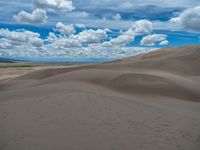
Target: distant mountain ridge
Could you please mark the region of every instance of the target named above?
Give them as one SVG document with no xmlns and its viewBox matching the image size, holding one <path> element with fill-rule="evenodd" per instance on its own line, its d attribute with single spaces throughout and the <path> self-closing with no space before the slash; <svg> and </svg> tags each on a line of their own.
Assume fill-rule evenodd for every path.
<svg viewBox="0 0 200 150">
<path fill-rule="evenodd" d="M 0 57 L 0 63 L 13 63 L 17 61 L 18 60 L 13 59 L 5 58 Z"/>
</svg>

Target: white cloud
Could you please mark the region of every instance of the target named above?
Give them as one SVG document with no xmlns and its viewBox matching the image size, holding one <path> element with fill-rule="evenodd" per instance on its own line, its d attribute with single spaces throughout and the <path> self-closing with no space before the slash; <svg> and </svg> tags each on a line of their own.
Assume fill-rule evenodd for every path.
<svg viewBox="0 0 200 150">
<path fill-rule="evenodd" d="M 74 26 L 78 28 L 86 28 L 86 25 L 84 24 L 75 24 Z"/>
<path fill-rule="evenodd" d="M 107 28 L 103 29 L 85 29 L 78 33 L 75 32 L 75 28 L 78 25 L 66 25 L 59 21 L 55 26 L 55 30 L 61 33 L 54 32 L 50 32 L 46 39 L 41 39 L 40 34 L 25 30 L 21 30 L 11 31 L 7 29 L 0 29 L 0 55 L 11 55 L 16 56 L 18 55 L 30 57 L 36 56 L 41 57 L 60 57 L 58 56 L 66 57 L 64 56 L 71 57 L 103 57 L 107 58 L 108 57 L 119 58 L 133 55 L 139 53 L 139 49 L 134 47 L 126 47 L 128 43 L 134 42 L 135 36 L 148 34 L 152 32 L 152 23 L 147 20 L 141 20 L 133 23 L 133 24 L 128 30 L 124 31 L 123 30 L 119 33 L 111 30 Z M 166 43 L 166 38 L 161 40 L 155 40 L 161 45 Z M 141 53 L 149 49 L 143 48 L 145 49 L 141 49 Z M 113 38 L 113 34 L 119 34 L 117 37 Z M 6 49 L 9 49 L 9 52 L 6 52 Z M 107 36 L 107 31 L 109 33 Z"/>
<path fill-rule="evenodd" d="M 58 39 L 54 41 L 51 45 L 52 47 L 50 48 L 55 49 L 63 49 L 68 48 L 81 47 L 82 45 L 83 44 L 79 41 L 75 39 L 69 38 L 59 37 L 61 38 L 56 38 Z"/>
<path fill-rule="evenodd" d="M 156 42 L 160 42 L 165 41 L 164 44 L 165 43 L 166 45 L 166 41 L 164 40 L 166 40 L 167 36 L 168 35 L 162 34 L 151 34 L 153 35 L 148 35 L 142 38 L 141 43 L 140 41 L 141 45 L 148 46 L 154 46 Z"/>
<path fill-rule="evenodd" d="M 102 43 L 102 46 L 108 47 L 113 46 L 123 46 L 135 40 L 133 39 L 136 37 L 128 35 L 124 34 L 125 35 L 121 35 L 116 38 L 111 39 L 109 42 L 106 42 Z"/>
<path fill-rule="evenodd" d="M 123 34 L 132 35 L 142 35 L 151 33 L 153 29 L 152 26 L 152 22 L 148 20 L 138 20 L 140 21 L 136 21 L 131 28 L 130 28 Z"/>
<path fill-rule="evenodd" d="M 90 30 L 85 30 L 76 34 L 69 35 L 68 37 L 64 36 L 57 37 L 54 33 L 49 33 L 48 39 L 47 39 L 50 43 L 51 41 L 51 46 L 62 49 L 62 48 L 71 47 L 75 47 L 88 46 L 90 44 L 96 43 L 100 43 L 103 39 L 107 38 L 107 34 L 105 30 L 100 29 L 96 30 L 88 29 Z"/>
<path fill-rule="evenodd" d="M 199 31 L 200 31 L 200 6 L 196 6 L 198 7 L 191 8 L 186 10 L 181 13 L 176 17 L 171 19 L 170 21 L 174 24 L 177 24 L 175 25 L 180 26 L 188 30 Z"/>
<path fill-rule="evenodd" d="M 1 39 L 0 40 L 0 48 L 3 49 L 11 49 L 12 48 L 12 44 L 9 42 L 10 41 L 4 38 L 3 38 Z"/>
<path fill-rule="evenodd" d="M 120 35 L 116 38 L 114 38 L 109 41 L 102 43 L 102 46 L 108 46 L 106 47 L 117 46 L 123 46 L 129 43 L 134 41 L 135 37 L 135 36 L 140 35 L 147 34 L 151 32 L 152 30 L 152 23 L 150 21 L 146 20 L 138 20 L 140 21 L 136 21 L 134 25 L 126 31 L 121 33 L 123 35 Z"/>
<path fill-rule="evenodd" d="M 57 11 L 55 10 L 67 11 L 71 11 L 75 9 L 74 5 L 73 7 L 73 2 L 70 0 L 32 0 L 34 5 L 38 8 L 49 10 L 53 10 Z"/>
<path fill-rule="evenodd" d="M 81 19 L 87 19 L 90 15 L 90 14 L 84 11 L 74 11 L 66 13 L 65 12 L 64 16 L 69 22 L 69 18 L 71 20 L 76 20 L 76 23 L 79 23 Z M 62 19 L 64 19 L 63 16 L 62 14 Z"/>
<path fill-rule="evenodd" d="M 119 20 L 117 21 L 121 20 L 121 16 L 118 12 L 116 15 L 112 17 L 114 20 Z"/>
<path fill-rule="evenodd" d="M 104 31 L 108 32 L 112 32 L 112 30 L 108 28 L 104 28 Z"/>
<path fill-rule="evenodd" d="M 94 58 L 120 58 L 134 55 L 151 50 L 152 49 L 143 48 L 129 47 L 125 47 L 125 45 L 133 41 L 137 32 L 126 32 L 122 32 L 118 37 L 114 38 L 109 37 L 106 32 L 114 32 L 107 28 L 94 30 L 92 29 L 86 29 L 76 34 L 72 33 L 73 34 L 67 36 L 65 30 L 60 30 L 64 28 L 59 28 L 60 32 L 65 33 L 65 34 L 58 34 L 50 32 L 48 37 L 44 40 L 40 39 L 40 34 L 25 30 L 21 30 L 11 31 L 7 29 L 0 29 L 0 56 L 31 57 L 78 57 L 89 58 L 87 57 Z M 110 46 L 109 51 L 106 46 Z M 104 42 L 108 39 L 111 41 Z M 136 30 L 134 25 L 132 28 Z M 66 27 L 66 25 L 63 26 Z"/>
<path fill-rule="evenodd" d="M 136 21 L 134 29 L 135 34 L 137 35 L 141 35 L 150 33 L 153 29 L 152 24 L 152 22 L 148 20 L 138 20 L 140 21 Z"/>
<path fill-rule="evenodd" d="M 129 56 L 133 56 L 138 54 L 148 52 L 154 50 L 155 50 L 155 48 L 137 47 L 116 47 L 118 48 L 112 47 L 108 50 L 107 47 L 71 47 L 63 49 L 57 49 L 49 45 L 42 49 L 42 51 L 37 49 L 12 49 L 6 50 L 1 49 L 0 52 L 0 56 L 4 56 L 7 57 L 11 56 L 20 57 L 27 57 L 32 58 L 36 57 L 37 58 L 41 57 L 50 58 L 66 58 L 67 61 L 67 58 L 75 60 L 77 60 L 73 58 L 112 58 L 118 59 L 116 58 L 121 58 Z"/>
<path fill-rule="evenodd" d="M 17 22 L 22 23 L 26 23 L 24 24 L 29 23 L 27 24 L 31 23 L 29 24 L 34 23 L 32 24 L 37 23 L 45 23 L 47 19 L 46 11 L 45 10 L 37 9 L 35 10 L 31 13 L 25 12 L 27 11 L 22 11 L 18 13 L 19 14 L 13 16 L 13 17 Z"/>
<path fill-rule="evenodd" d="M 85 30 L 76 35 L 71 35 L 70 38 L 75 39 L 76 39 L 82 43 L 90 44 L 92 43 L 96 43 L 100 42 L 100 40 L 107 38 L 107 34 L 105 30 L 100 29 L 96 30 L 88 29 L 90 30 Z"/>
<path fill-rule="evenodd" d="M 40 34 L 25 30 L 13 31 L 7 30 L 9 29 L 0 29 L 0 36 L 1 36 L 6 39 L 7 45 L 11 44 L 11 45 L 15 47 L 15 46 L 19 46 L 30 45 L 34 47 L 41 47 L 43 43 L 42 39 L 40 39 Z"/>
<path fill-rule="evenodd" d="M 72 24 L 70 25 L 66 25 L 61 22 L 59 22 L 56 24 L 56 28 L 54 28 L 62 34 L 65 35 L 70 35 L 74 33 L 75 33 L 75 29 L 73 25 Z"/>
<path fill-rule="evenodd" d="M 58 38 L 57 37 L 54 33 L 50 32 L 47 38 L 47 41 L 53 43 L 51 42 L 55 42 Z"/>
<path fill-rule="evenodd" d="M 163 40 L 165 41 L 162 41 L 158 44 L 163 46 L 165 45 L 168 45 L 169 43 L 169 41 L 167 40 Z"/>
</svg>

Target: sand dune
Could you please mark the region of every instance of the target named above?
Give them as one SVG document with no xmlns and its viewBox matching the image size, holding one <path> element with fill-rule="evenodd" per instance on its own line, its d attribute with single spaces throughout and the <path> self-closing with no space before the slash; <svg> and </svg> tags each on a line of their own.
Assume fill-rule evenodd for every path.
<svg viewBox="0 0 200 150">
<path fill-rule="evenodd" d="M 171 47 L 140 55 L 108 63 L 79 66 L 67 68 L 45 69 L 29 73 L 11 80 L 0 81 L 0 149 L 4 150 L 21 150 L 34 149 L 41 150 L 45 149 L 74 150 L 123 150 L 131 150 L 135 149 L 140 150 L 200 150 L 200 102 L 200 45 L 191 45 L 183 47 Z"/>
</svg>

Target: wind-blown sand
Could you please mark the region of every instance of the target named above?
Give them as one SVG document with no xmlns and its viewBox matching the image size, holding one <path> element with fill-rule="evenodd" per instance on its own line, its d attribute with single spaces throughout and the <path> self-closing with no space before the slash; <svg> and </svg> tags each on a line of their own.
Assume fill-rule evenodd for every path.
<svg viewBox="0 0 200 150">
<path fill-rule="evenodd" d="M 200 150 L 200 45 L 191 45 L 184 47 L 171 47 L 141 55 L 113 62 L 107 63 L 76 67 L 67 68 L 47 69 L 33 72 L 13 79 L 0 81 L 0 149 L 3 150 Z"/>
</svg>

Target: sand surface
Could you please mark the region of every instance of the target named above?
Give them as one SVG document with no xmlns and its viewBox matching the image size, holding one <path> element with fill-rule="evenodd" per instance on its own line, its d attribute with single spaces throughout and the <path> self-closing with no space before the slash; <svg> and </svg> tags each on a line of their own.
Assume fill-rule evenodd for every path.
<svg viewBox="0 0 200 150">
<path fill-rule="evenodd" d="M 68 68 L 57 68 L 43 69 L 10 79 L 0 81 L 0 150 L 200 150 L 200 144 L 200 45 L 193 45 L 184 47 L 171 47 L 145 54 L 108 63 L 72 67 Z"/>
<path fill-rule="evenodd" d="M 53 69 L 64 68 L 68 68 L 80 66 L 83 66 L 83 64 L 57 64 L 59 65 L 54 64 L 50 64 L 46 63 L 47 64 L 35 63 L 0 63 L 0 80 L 6 80 L 18 77 L 26 74 L 29 73 L 40 70 Z M 24 67 L 25 66 L 27 67 Z"/>
</svg>

